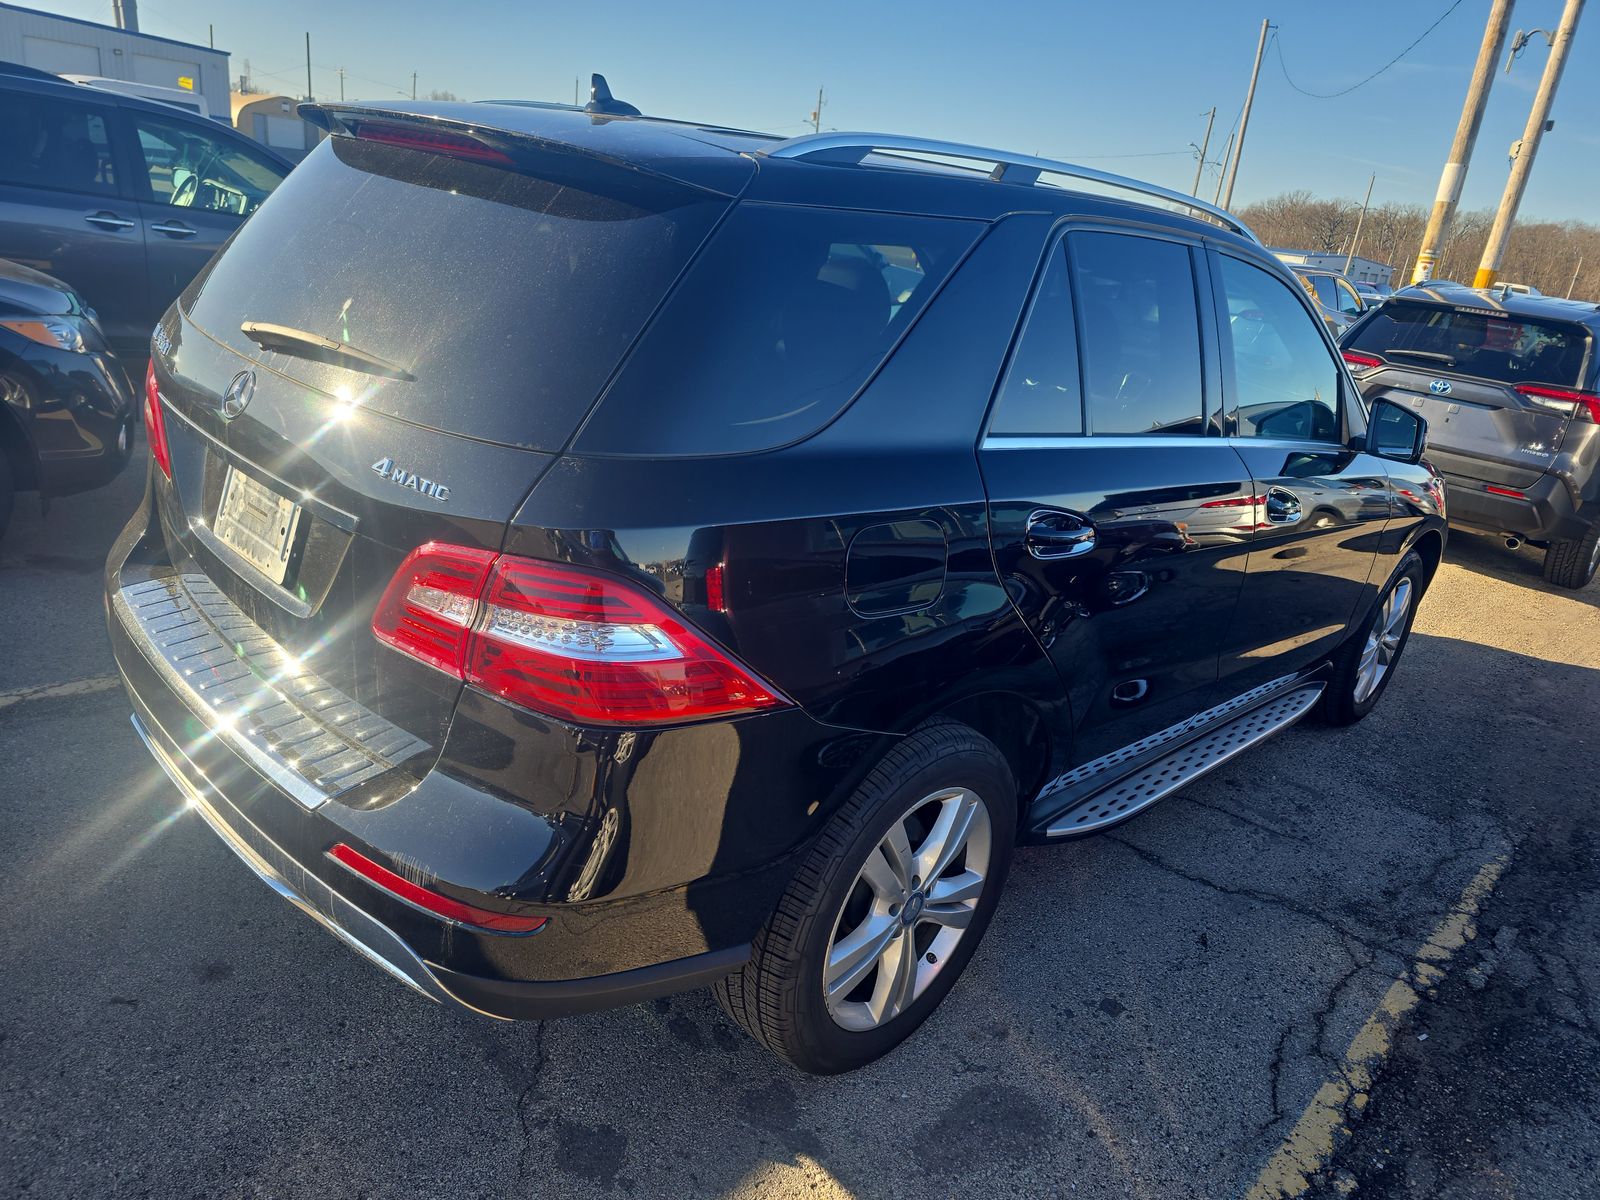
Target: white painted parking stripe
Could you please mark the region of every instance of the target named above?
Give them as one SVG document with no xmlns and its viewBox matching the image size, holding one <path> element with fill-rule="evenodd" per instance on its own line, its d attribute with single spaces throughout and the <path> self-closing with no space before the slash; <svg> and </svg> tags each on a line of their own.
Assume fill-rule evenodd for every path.
<svg viewBox="0 0 1600 1200">
<path fill-rule="evenodd" d="M 1509 857 L 1503 854 L 1483 866 L 1465 888 L 1460 898 L 1420 948 L 1410 969 L 1393 983 L 1352 1040 L 1335 1074 L 1323 1083 L 1292 1130 L 1246 1194 L 1246 1200 L 1288 1200 L 1305 1195 L 1315 1175 L 1326 1167 L 1348 1129 L 1348 1121 L 1365 1107 L 1377 1071 L 1390 1052 L 1398 1026 L 1420 1002 L 1422 992 L 1439 984 L 1453 955 L 1477 933 L 1472 921 L 1508 865 Z"/>
<path fill-rule="evenodd" d="M 113 689 L 120 685 L 120 679 L 116 674 L 61 683 L 42 685 L 0 692 L 0 710 L 26 701 L 88 695 Z"/>
</svg>

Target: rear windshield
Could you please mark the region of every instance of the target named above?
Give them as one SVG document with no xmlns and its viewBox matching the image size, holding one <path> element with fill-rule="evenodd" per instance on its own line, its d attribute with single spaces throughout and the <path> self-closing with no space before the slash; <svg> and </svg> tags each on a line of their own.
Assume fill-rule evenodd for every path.
<svg viewBox="0 0 1600 1200">
<path fill-rule="evenodd" d="M 1470 310 L 1390 299 L 1371 319 L 1357 329 L 1346 347 L 1379 353 L 1397 366 L 1414 365 L 1423 369 L 1436 368 L 1508 384 L 1534 382 L 1580 387 L 1589 337 L 1582 326 L 1474 309 Z"/>
<path fill-rule="evenodd" d="M 425 152 L 334 136 L 306 158 L 247 223 L 184 300 L 190 320 L 227 344 L 327 391 L 351 390 L 365 406 L 429 426 L 500 442 L 547 450 L 560 450 L 641 328 L 728 202 L 684 186 L 571 157 L 559 182 Z M 389 380 L 259 349 L 238 331 L 243 320 L 283 325 L 331 338 L 399 365 L 416 377 L 414 382 Z"/>
<path fill-rule="evenodd" d="M 892 214 L 744 203 L 730 215 L 643 338 L 575 444 L 581 453 L 628 455 L 713 455 L 770 449 L 809 435 L 825 425 L 859 390 L 984 227 L 980 222 Z"/>
</svg>

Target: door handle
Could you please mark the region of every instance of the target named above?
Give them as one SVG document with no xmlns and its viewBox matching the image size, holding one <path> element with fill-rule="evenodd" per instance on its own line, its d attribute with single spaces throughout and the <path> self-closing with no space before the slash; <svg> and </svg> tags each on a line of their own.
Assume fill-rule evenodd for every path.
<svg viewBox="0 0 1600 1200">
<path fill-rule="evenodd" d="M 1024 542 L 1030 554 L 1036 558 L 1046 560 L 1076 557 L 1092 551 L 1096 545 L 1097 533 L 1092 524 L 1072 514 L 1049 510 L 1039 510 L 1030 515 L 1026 524 Z"/>
<path fill-rule="evenodd" d="M 120 217 L 107 211 L 87 215 L 83 218 L 86 222 L 106 229 L 117 229 L 130 228 L 136 225 L 134 221 Z"/>
<path fill-rule="evenodd" d="M 1300 498 L 1289 490 L 1279 487 L 1272 487 L 1267 490 L 1265 503 L 1266 515 L 1269 523 L 1277 525 L 1291 525 L 1299 522 L 1304 514 Z"/>
<path fill-rule="evenodd" d="M 151 224 L 150 229 L 155 232 L 162 233 L 173 237 L 182 238 L 192 237 L 196 234 L 196 230 L 180 223 L 165 223 Z"/>
</svg>

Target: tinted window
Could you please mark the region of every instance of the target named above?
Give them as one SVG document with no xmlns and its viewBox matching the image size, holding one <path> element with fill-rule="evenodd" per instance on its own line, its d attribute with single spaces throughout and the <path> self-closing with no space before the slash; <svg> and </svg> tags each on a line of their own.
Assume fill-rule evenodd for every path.
<svg viewBox="0 0 1600 1200">
<path fill-rule="evenodd" d="M 1584 327 L 1482 310 L 1468 311 L 1392 298 L 1356 332 L 1350 348 L 1377 352 L 1397 365 L 1454 371 L 1503 383 L 1537 382 L 1582 387 L 1584 362 L 1590 339 Z"/>
<path fill-rule="evenodd" d="M 1065 247 L 1058 242 L 1052 254 L 1000 390 L 989 432 L 996 435 L 1070 435 L 1084 432 L 1078 355 Z"/>
<path fill-rule="evenodd" d="M 1227 255 L 1219 255 L 1220 275 L 1228 316 L 1223 332 L 1223 361 L 1229 406 L 1228 427 L 1234 435 L 1329 441 L 1338 440 L 1338 407 L 1340 371 L 1320 331 L 1318 321 L 1278 276 Z"/>
<path fill-rule="evenodd" d="M 1338 292 L 1338 307 L 1341 312 L 1348 315 L 1358 315 L 1364 311 L 1362 303 L 1354 288 L 1349 284 L 1339 280 L 1335 280 Z"/>
<path fill-rule="evenodd" d="M 578 449 L 594 453 L 699 455 L 752 451 L 778 446 L 813 433 L 842 409 L 869 377 L 982 228 L 975 222 L 898 215 L 746 203 L 730 215 L 650 328 L 579 438 Z"/>
<path fill-rule="evenodd" d="M 1148 238 L 1095 232 L 1072 234 L 1069 239 L 1077 305 L 1079 310 L 1089 427 L 1093 434 L 1166 434 L 1193 435 L 1203 432 L 1200 332 L 1190 252 L 1185 245 Z"/>
<path fill-rule="evenodd" d="M 550 180 L 414 150 L 337 137 L 325 140 L 283 183 L 185 298 L 186 311 L 208 332 L 252 357 L 262 353 L 238 331 L 244 320 L 283 324 L 331 337 L 396 363 L 417 376 L 415 383 L 382 380 L 288 356 L 262 355 L 280 369 L 327 389 L 354 387 L 366 406 L 432 426 L 539 449 L 561 449 L 646 319 L 727 203 L 705 193 L 567 155 L 551 156 Z"/>
<path fill-rule="evenodd" d="M 1304 277 L 1314 297 L 1324 307 L 1336 311 L 1339 307 L 1337 291 L 1333 278 L 1326 275 L 1317 274 Z"/>
<path fill-rule="evenodd" d="M 18 93 L 0 92 L 0 183 L 101 194 L 116 193 L 115 168 L 103 109 Z"/>
<path fill-rule="evenodd" d="M 176 207 L 250 215 L 284 179 L 283 170 L 246 150 L 235 142 L 188 123 L 166 121 L 135 113 L 131 114 L 153 200 Z"/>
</svg>

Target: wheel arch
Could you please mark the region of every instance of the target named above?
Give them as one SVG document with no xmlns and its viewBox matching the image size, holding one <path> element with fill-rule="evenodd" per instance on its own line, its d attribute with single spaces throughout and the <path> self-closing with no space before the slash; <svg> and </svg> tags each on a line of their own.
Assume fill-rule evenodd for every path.
<svg viewBox="0 0 1600 1200">
<path fill-rule="evenodd" d="M 947 719 L 962 723 L 993 743 L 1005 759 L 1015 782 L 1020 816 L 1044 780 L 1051 761 L 1051 738 L 1045 713 L 1033 702 L 1013 692 L 987 692 L 963 697 L 932 713 L 932 719 Z"/>
<path fill-rule="evenodd" d="M 10 405 L 0 401 L 0 449 L 10 469 L 14 486 L 19 491 L 30 491 L 38 488 L 37 464 L 32 442 L 20 418 Z M 22 381 L 17 380 L 19 386 L 26 386 Z M 0 373 L 6 373 L 1 365 Z"/>
<path fill-rule="evenodd" d="M 1442 533 L 1435 529 L 1425 529 L 1415 540 L 1410 548 L 1419 555 L 1423 562 L 1425 570 L 1425 588 L 1430 585 L 1443 557 L 1444 541 Z"/>
</svg>

